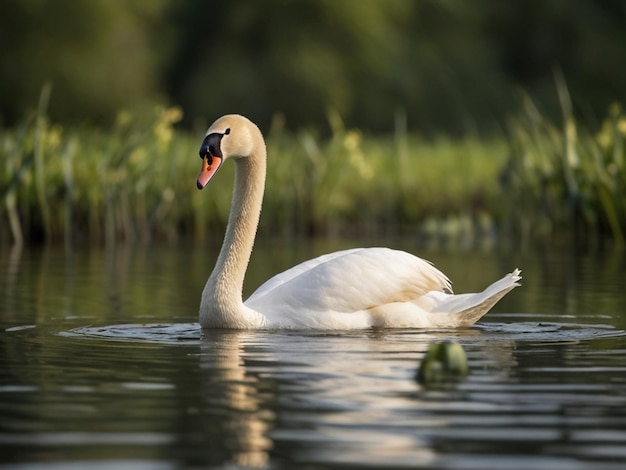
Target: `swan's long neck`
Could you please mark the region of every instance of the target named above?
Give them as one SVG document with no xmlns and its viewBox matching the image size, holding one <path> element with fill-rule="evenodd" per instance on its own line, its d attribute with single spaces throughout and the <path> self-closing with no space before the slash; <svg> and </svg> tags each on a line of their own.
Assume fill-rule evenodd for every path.
<svg viewBox="0 0 626 470">
<path fill-rule="evenodd" d="M 244 328 L 253 328 L 263 326 L 264 317 L 243 305 L 242 293 L 245 274 L 249 262 L 253 247 L 260 216 L 266 175 L 266 154 L 265 145 L 262 141 L 256 144 L 256 153 L 247 157 L 235 159 L 235 179 L 233 197 L 225 236 L 216 265 L 205 286 L 200 309 L 200 322 L 203 327 Z"/>
</svg>

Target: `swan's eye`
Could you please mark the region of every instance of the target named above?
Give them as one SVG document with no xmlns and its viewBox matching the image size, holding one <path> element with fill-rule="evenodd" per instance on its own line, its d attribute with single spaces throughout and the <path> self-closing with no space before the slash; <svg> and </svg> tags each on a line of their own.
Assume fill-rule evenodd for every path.
<svg viewBox="0 0 626 470">
<path fill-rule="evenodd" d="M 224 131 L 224 135 L 229 135 L 230 133 L 230 128 L 228 128 Z"/>
</svg>

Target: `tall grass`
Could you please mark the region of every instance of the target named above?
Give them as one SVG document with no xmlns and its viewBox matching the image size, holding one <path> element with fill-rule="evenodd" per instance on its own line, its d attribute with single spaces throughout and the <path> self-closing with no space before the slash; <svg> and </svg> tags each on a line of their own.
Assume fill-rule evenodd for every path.
<svg viewBox="0 0 626 470">
<path fill-rule="evenodd" d="M 0 136 L 0 150 L 4 163 L 0 171 L 0 195 L 4 202 L 0 217 L 10 223 L 0 225 L 0 237 L 19 243 L 23 240 L 63 240 L 68 244 L 78 238 L 107 244 L 116 240 L 146 240 L 156 237 L 171 239 L 191 234 L 199 238 L 215 233 L 221 236 L 230 205 L 232 165 L 225 165 L 217 179 L 202 192 L 195 190 L 195 179 L 200 167 L 197 151 L 202 135 L 194 136 L 174 130 L 174 125 L 182 116 L 180 108 L 156 108 L 148 120 L 122 110 L 109 130 L 84 127 L 65 128 L 48 120 L 45 114 L 45 90 L 39 111 L 14 130 L 4 130 Z M 395 230 L 403 226 L 417 227 L 423 219 L 451 215 L 485 213 L 499 200 L 496 177 L 505 155 L 502 144 L 486 145 L 476 139 L 454 141 L 444 138 L 429 142 L 401 131 L 393 138 L 367 138 L 358 130 L 346 129 L 337 113 L 329 113 L 330 136 L 321 140 L 312 131 L 286 132 L 279 116 L 267 133 L 269 158 L 267 187 L 261 230 L 270 233 L 314 234 L 347 231 L 354 234 L 367 230 Z"/>
<path fill-rule="evenodd" d="M 346 128 L 338 115 L 332 111 L 329 115 L 330 137 L 320 140 L 313 132 L 303 131 L 294 135 L 284 132 L 280 122 L 274 124 L 268 136 L 268 181 L 262 223 L 287 230 L 316 234 L 345 233 L 361 234 L 365 231 L 380 232 L 406 230 L 416 232 L 426 229 L 425 220 L 431 221 L 430 227 L 439 226 L 446 220 L 465 216 L 472 220 L 484 220 L 486 214 L 500 204 L 498 174 L 506 159 L 506 145 L 504 141 L 488 142 L 473 138 L 454 140 L 445 137 L 429 140 L 405 133 L 402 123 L 397 124 L 396 135 L 387 137 L 367 137 L 359 130 Z"/>
<path fill-rule="evenodd" d="M 126 112 L 120 112 L 114 124 L 107 130 L 84 127 L 64 128 L 49 121 L 41 111 L 28 119 L 15 130 L 0 133 L 0 148 L 3 164 L 0 170 L 0 195 L 4 202 L 0 216 L 9 220 L 9 227 L 13 240 L 19 244 L 22 240 L 65 240 L 69 243 L 73 238 L 87 238 L 95 241 L 149 238 L 155 234 L 173 237 L 178 233 L 189 212 L 190 204 L 176 199 L 185 194 L 183 182 L 191 170 L 191 155 L 197 154 L 196 144 L 190 137 L 175 135 L 172 125 L 180 119 L 181 110 L 157 108 L 149 120 L 135 118 Z M 0 233 L 4 239 L 8 235 L 3 223 Z"/>
<path fill-rule="evenodd" d="M 594 135 L 577 126 L 567 105 L 568 97 L 561 91 L 564 113 L 563 125 L 551 124 L 528 99 L 525 112 L 510 121 L 508 139 L 485 140 L 472 135 L 463 139 L 439 138 L 428 140 L 407 132 L 404 116 L 397 116 L 395 136 L 368 137 L 356 129 L 346 128 L 337 113 L 329 112 L 330 134 L 322 139 L 313 131 L 287 132 L 279 115 L 266 133 L 269 157 L 267 188 L 260 231 L 267 234 L 320 234 L 409 231 L 439 237 L 495 232 L 505 226 L 528 236 L 542 236 L 569 229 L 611 234 L 623 242 L 626 225 L 626 196 L 624 174 L 626 119 L 618 105 L 612 108 L 600 132 Z M 175 239 L 182 236 L 222 236 L 230 205 L 232 185 L 232 165 L 225 164 L 216 179 L 201 193 L 194 188 L 200 165 L 197 150 L 202 137 L 174 129 L 183 112 L 177 108 L 156 108 L 146 118 L 121 110 L 109 130 L 86 126 L 62 127 L 46 118 L 47 95 L 45 89 L 38 111 L 15 128 L 0 132 L 0 241 L 19 243 L 38 240 L 65 241 L 68 245 L 77 239 L 106 244 L 119 240 Z"/>
<path fill-rule="evenodd" d="M 509 126 L 510 158 L 505 175 L 511 201 L 509 219 L 514 227 L 524 235 L 537 237 L 565 231 L 583 237 L 610 235 L 617 242 L 623 245 L 626 226 L 626 149 L 624 143 L 626 135 L 626 117 L 618 103 L 611 107 L 599 131 L 595 134 L 584 128 L 575 120 L 568 91 L 564 81 L 557 76 L 557 86 L 562 112 L 562 123 L 553 123 L 541 114 L 530 98 L 526 97 L 524 112 L 511 121 Z"/>
</svg>

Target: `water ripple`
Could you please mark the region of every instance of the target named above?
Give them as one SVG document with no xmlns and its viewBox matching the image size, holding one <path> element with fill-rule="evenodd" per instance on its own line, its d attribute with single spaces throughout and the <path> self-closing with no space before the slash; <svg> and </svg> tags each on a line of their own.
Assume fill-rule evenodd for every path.
<svg viewBox="0 0 626 470">
<path fill-rule="evenodd" d="M 90 326 L 75 328 L 68 331 L 60 332 L 59 335 L 67 337 L 91 339 L 104 339 L 120 341 L 136 341 L 181 344 L 196 345 L 200 343 L 201 337 L 201 330 L 198 323 L 176 323 L 168 324 L 160 323 L 158 324 L 121 324 L 105 326 Z"/>
<path fill-rule="evenodd" d="M 351 334 L 432 334 L 438 336 L 452 335 L 467 340 L 479 340 L 492 339 L 522 341 L 564 342 L 625 337 L 626 332 L 609 324 L 580 323 L 557 321 L 529 321 L 535 316 L 516 314 L 512 321 L 500 322 L 480 322 L 470 329 L 426 330 L 372 330 L 343 332 L 331 331 L 279 331 L 271 333 L 312 337 Z M 86 326 L 60 332 L 61 336 L 90 339 L 104 339 L 120 341 L 136 341 L 198 345 L 204 336 L 198 323 L 147 323 L 145 324 L 120 324 L 104 326 Z M 497 315 L 497 319 L 507 319 L 507 315 Z"/>
</svg>

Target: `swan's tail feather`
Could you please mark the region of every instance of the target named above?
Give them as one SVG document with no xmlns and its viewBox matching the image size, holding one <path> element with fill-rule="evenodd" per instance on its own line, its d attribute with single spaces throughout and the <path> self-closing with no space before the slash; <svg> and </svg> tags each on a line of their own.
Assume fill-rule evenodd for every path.
<svg viewBox="0 0 626 470">
<path fill-rule="evenodd" d="M 475 293 L 455 295 L 450 296 L 435 306 L 434 311 L 445 313 L 449 315 L 450 326 L 459 327 L 463 327 L 472 325 L 488 312 L 501 298 L 514 288 L 520 285 L 521 273 L 520 269 L 517 269 L 492 284 L 483 291 L 479 293 Z"/>
</svg>

